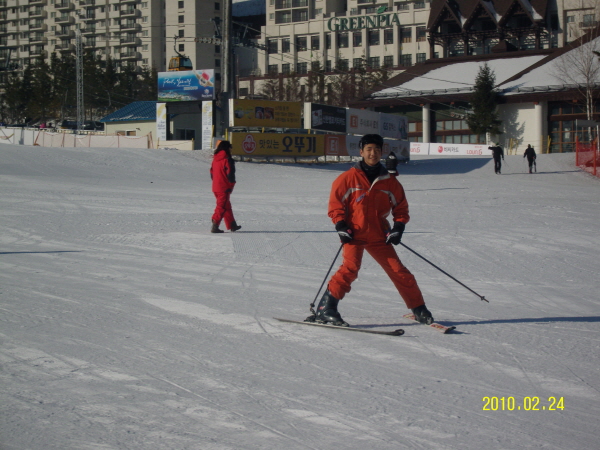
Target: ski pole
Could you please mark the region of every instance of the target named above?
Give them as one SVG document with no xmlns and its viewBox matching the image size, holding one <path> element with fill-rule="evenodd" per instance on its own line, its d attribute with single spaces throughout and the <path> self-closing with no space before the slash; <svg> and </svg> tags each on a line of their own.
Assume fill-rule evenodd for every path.
<svg viewBox="0 0 600 450">
<path fill-rule="evenodd" d="M 421 255 L 406 245 L 404 243 L 400 242 L 401 245 L 422 259 L 455 281 L 479 297 L 482 301 L 489 302 L 485 297 L 480 295 L 470 288 L 449 274 L 437 266 Z"/>
<path fill-rule="evenodd" d="M 313 301 L 310 305 L 310 311 L 311 313 L 316 315 L 316 312 L 314 311 L 314 307 L 319 294 L 328 277 L 330 272 L 342 249 L 344 244 L 342 243 L 335 256 L 319 289 Z"/>
</svg>

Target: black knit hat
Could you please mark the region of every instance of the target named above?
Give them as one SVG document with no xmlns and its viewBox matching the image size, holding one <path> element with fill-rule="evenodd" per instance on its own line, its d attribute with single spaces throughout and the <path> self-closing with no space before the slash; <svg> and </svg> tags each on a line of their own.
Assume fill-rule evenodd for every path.
<svg viewBox="0 0 600 450">
<path fill-rule="evenodd" d="M 359 144 L 359 148 L 362 149 L 367 145 L 370 144 L 374 144 L 380 147 L 380 148 L 384 148 L 383 147 L 384 142 L 383 137 L 377 134 L 366 134 L 360 139 Z"/>
</svg>

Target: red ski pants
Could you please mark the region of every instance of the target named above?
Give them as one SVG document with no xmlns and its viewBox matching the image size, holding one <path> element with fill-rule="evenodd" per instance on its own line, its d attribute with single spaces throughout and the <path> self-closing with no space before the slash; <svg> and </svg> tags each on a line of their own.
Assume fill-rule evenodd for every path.
<svg viewBox="0 0 600 450">
<path fill-rule="evenodd" d="M 235 221 L 230 200 L 231 193 L 227 192 L 214 192 L 216 199 L 216 207 L 211 220 L 219 225 L 223 219 L 225 224 L 225 225 L 228 230 L 231 229 L 231 224 Z"/>
<path fill-rule="evenodd" d="M 371 244 L 357 244 L 352 242 L 343 245 L 343 263 L 329 281 L 328 288 L 331 294 L 340 301 L 351 289 L 351 283 L 358 277 L 363 255 L 365 250 L 380 264 L 395 286 L 408 308 L 412 309 L 424 304 L 423 297 L 415 278 L 411 273 L 401 262 L 394 248 L 384 242 Z"/>
</svg>

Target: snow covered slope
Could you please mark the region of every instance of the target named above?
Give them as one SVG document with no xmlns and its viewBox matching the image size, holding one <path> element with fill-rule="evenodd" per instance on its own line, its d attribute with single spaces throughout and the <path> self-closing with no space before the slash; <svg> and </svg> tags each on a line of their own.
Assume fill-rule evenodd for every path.
<svg viewBox="0 0 600 450">
<path fill-rule="evenodd" d="M 0 149 L 0 405 L 0 449 L 64 450 L 69 449 L 323 449 L 596 449 L 600 438 L 600 308 L 598 272 L 600 182 L 572 168 L 572 155 L 539 155 L 537 174 L 528 174 L 522 156 L 507 156 L 502 175 L 495 175 L 489 158 L 417 159 L 400 169 L 413 216 L 402 241 L 490 300 L 488 305 L 405 249 L 396 248 L 419 282 L 436 320 L 457 326 L 457 334 L 444 335 L 401 318 L 407 311 L 388 279 L 368 255 L 351 293 L 339 304 L 342 315 L 349 323 L 407 330 L 403 337 L 378 336 L 279 323 L 271 317 L 303 318 L 340 244 L 325 211 L 331 182 L 349 164 L 308 166 L 238 163 L 238 184 L 231 200 L 242 231 L 217 235 L 208 234 L 214 199 L 210 191 L 209 160 L 202 152 L 86 148 L 68 149 L 2 145 Z M 514 397 L 514 410 L 483 410 L 485 397 Z M 564 398 L 564 409 L 550 410 L 551 397 Z"/>
</svg>

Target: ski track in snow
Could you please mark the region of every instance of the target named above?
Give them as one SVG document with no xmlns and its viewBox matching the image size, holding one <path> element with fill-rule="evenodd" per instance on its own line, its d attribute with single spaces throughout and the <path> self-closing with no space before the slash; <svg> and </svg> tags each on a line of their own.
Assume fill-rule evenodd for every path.
<svg viewBox="0 0 600 450">
<path fill-rule="evenodd" d="M 402 247 L 396 250 L 417 279 L 436 320 L 457 326 L 457 332 L 447 336 L 401 318 L 407 310 L 382 270 L 367 254 L 351 293 L 339 305 L 349 323 L 407 331 L 403 337 L 364 335 L 276 322 L 272 316 L 304 319 L 339 245 L 326 211 L 331 181 L 350 164 L 312 166 L 238 163 L 238 182 L 231 201 L 242 231 L 213 236 L 208 232 L 215 199 L 210 191 L 209 158 L 206 152 L 124 149 L 56 149 L 2 145 L 0 149 L 0 385 L 0 449 L 69 449 L 320 449 L 581 449 L 598 447 L 600 414 L 598 261 L 600 205 L 600 181 L 572 167 L 573 154 L 538 155 L 538 173 L 529 175 L 522 155 L 506 157 L 502 175 L 494 175 L 491 159 L 418 157 L 399 170 L 412 211 L 403 242 L 486 298 L 489 305 Z M 564 410 L 482 410 L 484 397 L 512 397 L 522 407 L 525 397 L 540 397 L 540 407 L 549 405 L 548 397 L 564 397 Z"/>
</svg>

